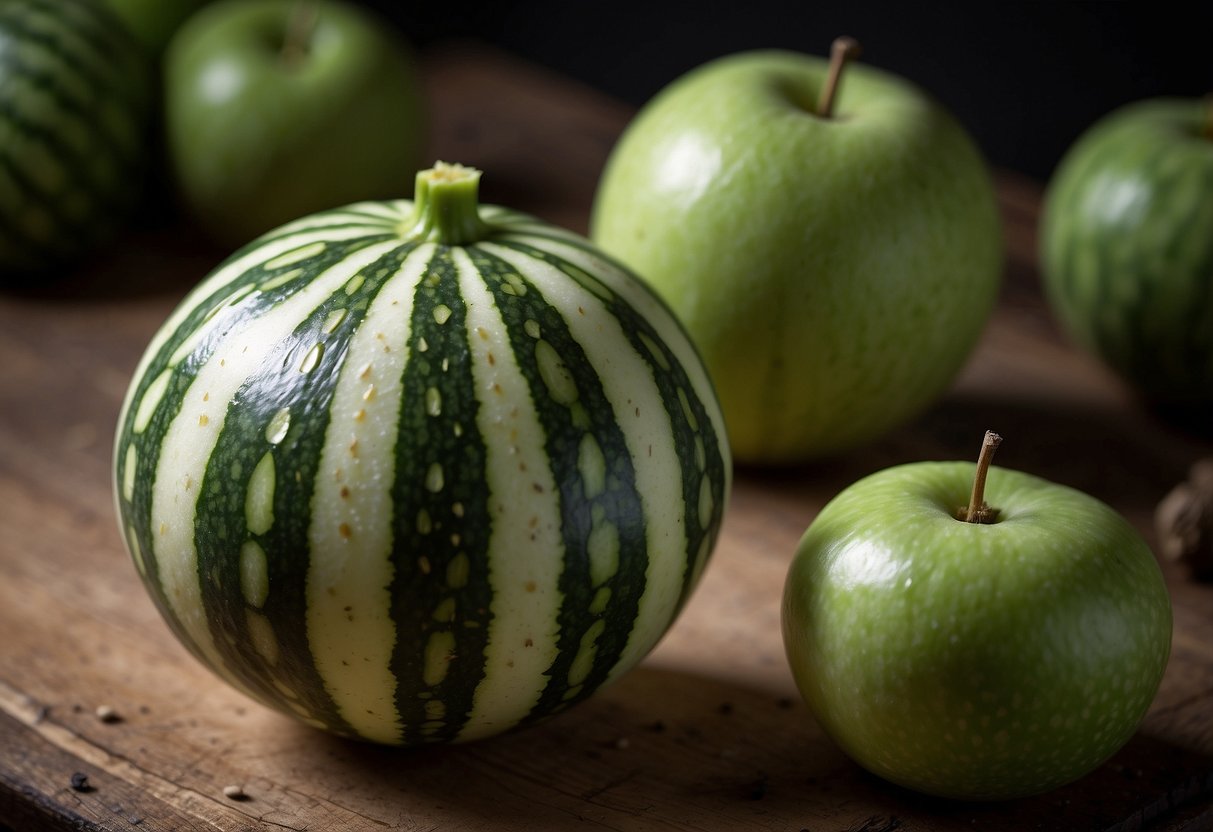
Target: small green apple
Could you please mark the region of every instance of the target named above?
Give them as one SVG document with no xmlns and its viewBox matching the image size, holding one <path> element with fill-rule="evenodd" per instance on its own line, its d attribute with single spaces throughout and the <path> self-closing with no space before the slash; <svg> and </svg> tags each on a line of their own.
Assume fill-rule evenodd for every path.
<svg viewBox="0 0 1213 832">
<path fill-rule="evenodd" d="M 1140 101 L 1120 109 L 1093 124 L 1065 155 L 1049 183 L 1041 223 L 1042 272 L 1050 304 L 1063 327 L 1075 341 L 1100 358 L 1155 404 L 1179 412 L 1213 414 L 1213 102 L 1172 98 Z"/>
<path fill-rule="evenodd" d="M 233 247 L 283 223 L 306 214 L 360 200 L 396 196 L 411 183 L 420 164 L 424 138 L 423 105 L 415 64 L 405 42 L 388 24 L 361 7 L 340 0 L 225 0 L 207 6 L 188 19 L 169 44 L 165 57 L 165 112 L 168 152 L 177 184 L 187 206 L 217 242 Z"/>
<path fill-rule="evenodd" d="M 975 470 L 973 463 L 913 463 L 879 471 L 844 490 L 821 511 L 802 538 L 788 575 L 783 602 L 783 636 L 794 678 L 821 726 L 856 762 L 885 779 L 924 793 L 962 799 L 1001 799 L 1040 793 L 1083 776 L 1129 740 L 1154 697 L 1169 656 L 1172 618 L 1169 598 L 1155 558 L 1139 534 L 1111 507 L 1081 492 L 1016 471 L 988 467 L 988 452 Z"/>
<path fill-rule="evenodd" d="M 931 404 L 947 387 L 975 344 L 995 300 L 1002 264 L 1001 235 L 992 182 L 982 158 L 962 127 L 916 86 L 867 66 L 849 67 L 834 104 L 827 104 L 827 61 L 777 50 L 735 54 L 702 66 L 671 84 L 641 110 L 611 154 L 596 195 L 591 226 L 594 241 L 635 269 L 669 302 L 695 339 L 718 388 L 736 456 L 743 462 L 784 463 L 835 453 L 878 436 Z"/>
<path fill-rule="evenodd" d="M 172 35 L 188 16 L 201 6 L 207 0 L 102 0 L 126 25 L 131 32 L 146 48 L 150 56 L 159 57 Z"/>
</svg>

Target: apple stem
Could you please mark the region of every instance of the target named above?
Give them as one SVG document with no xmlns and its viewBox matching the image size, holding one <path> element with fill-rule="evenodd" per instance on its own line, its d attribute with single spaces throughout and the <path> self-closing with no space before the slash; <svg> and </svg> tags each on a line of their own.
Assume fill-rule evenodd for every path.
<svg viewBox="0 0 1213 832">
<path fill-rule="evenodd" d="M 828 76 L 820 95 L 817 111 L 817 115 L 823 118 L 831 118 L 835 101 L 843 70 L 848 62 L 862 54 L 860 44 L 854 38 L 847 36 L 840 36 L 832 42 Z"/>
<path fill-rule="evenodd" d="M 299 0 L 292 8 L 288 21 L 281 49 L 281 59 L 286 66 L 292 68 L 299 66 L 306 58 L 309 50 L 308 46 L 319 16 L 319 4 L 313 0 Z"/>
<path fill-rule="evenodd" d="M 959 519 L 972 523 L 994 523 L 998 513 L 997 509 L 992 509 L 984 500 L 985 483 L 994 453 L 1002 440 L 999 435 L 991 431 L 986 431 L 978 459 L 969 505 L 958 512 Z"/>
</svg>

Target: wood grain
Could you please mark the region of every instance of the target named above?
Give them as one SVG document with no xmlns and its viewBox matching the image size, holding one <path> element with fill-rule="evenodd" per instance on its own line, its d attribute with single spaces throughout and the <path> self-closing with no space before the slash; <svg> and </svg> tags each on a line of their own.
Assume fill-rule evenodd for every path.
<svg viewBox="0 0 1213 832">
<path fill-rule="evenodd" d="M 220 258 L 180 223 L 147 223 L 94 265 L 48 291 L 0 295 L 0 822 L 14 829 L 557 830 L 575 828 L 702 830 L 1192 830 L 1213 828 L 1213 589 L 1166 567 L 1177 615 L 1173 657 L 1157 701 L 1137 737 L 1088 778 L 1039 798 L 988 805 L 928 800 L 865 775 L 825 739 L 800 701 L 784 661 L 778 626 L 780 586 L 797 539 L 828 497 L 858 477 L 899 461 L 972 457 L 987 427 L 1006 436 L 998 462 L 1083 488 L 1116 506 L 1152 540 L 1151 513 L 1156 502 L 1213 443 L 1170 426 L 1139 407 L 1118 381 L 1059 337 L 1042 304 L 1034 262 L 1039 186 L 1004 175 L 998 179 L 1009 251 L 1007 277 L 998 311 L 969 365 L 943 401 L 897 434 L 852 454 L 806 467 L 773 471 L 740 470 L 720 547 L 698 593 L 670 635 L 638 669 L 585 705 L 532 729 L 468 746 L 401 752 L 329 738 L 250 702 L 208 673 L 174 641 L 142 589 L 116 531 L 110 482 L 111 441 L 121 397 L 144 344 L 184 292 Z M 458 50 L 430 55 L 425 65 L 433 113 L 431 155 L 484 168 L 484 195 L 584 232 L 597 172 L 631 112 L 589 90 L 498 55 Z M 97 719 L 100 704 L 117 710 L 119 721 Z M 225 798 L 227 785 L 241 785 L 249 799 Z M 71 788 L 76 772 L 88 776 L 89 791 Z"/>
</svg>

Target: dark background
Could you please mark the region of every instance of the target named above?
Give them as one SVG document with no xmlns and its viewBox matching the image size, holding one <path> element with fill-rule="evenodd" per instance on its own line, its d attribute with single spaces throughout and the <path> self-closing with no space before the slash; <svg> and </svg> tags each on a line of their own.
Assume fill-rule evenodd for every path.
<svg viewBox="0 0 1213 832">
<path fill-rule="evenodd" d="M 824 56 L 836 34 L 853 34 L 864 46 L 864 61 L 915 81 L 942 101 L 969 129 L 994 165 L 1045 180 L 1076 135 L 1097 118 L 1129 100 L 1159 95 L 1201 96 L 1213 92 L 1213 3 L 1041 2 L 959 3 L 885 2 L 781 2 L 774 0 L 685 3 L 593 0 L 423 3 L 365 0 L 392 18 L 416 47 L 423 48 L 454 38 L 486 42 L 575 78 L 639 107 L 674 77 L 712 58 L 746 49 L 776 46 Z"/>
</svg>

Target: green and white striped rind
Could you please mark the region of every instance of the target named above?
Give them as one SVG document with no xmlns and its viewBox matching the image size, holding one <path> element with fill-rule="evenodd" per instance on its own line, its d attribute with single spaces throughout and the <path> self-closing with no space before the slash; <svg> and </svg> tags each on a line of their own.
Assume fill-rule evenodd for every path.
<svg viewBox="0 0 1213 832">
<path fill-rule="evenodd" d="M 637 663 L 666 631 L 698 581 L 718 535 L 731 481 L 731 461 L 718 405 L 703 367 L 677 321 L 647 288 L 582 238 L 501 208 L 484 205 L 480 215 L 496 229 L 485 241 L 460 247 L 407 241 L 413 203 L 359 203 L 288 224 L 238 252 L 188 295 L 155 337 L 136 371 L 119 424 L 115 453 L 116 499 L 121 526 L 136 565 L 160 610 L 184 645 L 226 680 L 258 700 L 332 732 L 393 744 L 469 740 L 522 725 L 575 704 Z"/>
<path fill-rule="evenodd" d="M 1213 404 L 1213 145 L 1203 133 L 1208 120 L 1207 101 L 1157 99 L 1135 103 L 1106 117 L 1077 141 L 1058 167 L 1047 191 L 1041 225 L 1042 273 L 1050 304 L 1065 330 L 1078 342 L 1151 398 L 1173 404 Z"/>
<path fill-rule="evenodd" d="M 132 210 L 141 187 L 153 74 L 142 49 L 107 8 L 87 0 L 24 0 L 0 5 L 0 280 L 52 268 L 77 258 L 111 233 L 118 221 Z"/>
</svg>

